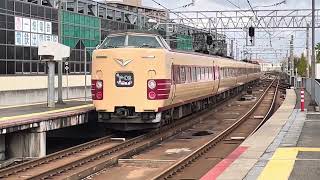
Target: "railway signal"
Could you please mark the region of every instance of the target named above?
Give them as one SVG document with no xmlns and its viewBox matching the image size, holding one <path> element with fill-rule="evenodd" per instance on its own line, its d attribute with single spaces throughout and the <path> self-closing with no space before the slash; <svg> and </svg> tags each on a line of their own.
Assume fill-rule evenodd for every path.
<svg viewBox="0 0 320 180">
<path fill-rule="evenodd" d="M 68 62 L 65 62 L 65 70 L 68 71 L 69 70 L 69 66 Z"/>
<path fill-rule="evenodd" d="M 255 42 L 254 44 L 255 36 L 255 28 L 251 26 L 251 27 L 248 28 L 247 37 L 247 46 L 254 46 Z M 249 42 L 248 40 L 249 38 Z"/>
</svg>

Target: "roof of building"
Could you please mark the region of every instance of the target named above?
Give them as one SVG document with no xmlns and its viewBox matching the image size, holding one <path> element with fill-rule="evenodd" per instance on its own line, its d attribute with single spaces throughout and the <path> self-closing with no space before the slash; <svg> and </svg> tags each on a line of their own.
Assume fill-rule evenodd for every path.
<svg viewBox="0 0 320 180">
<path fill-rule="evenodd" d="M 158 8 L 151 7 L 142 5 L 134 5 L 123 2 L 115 1 L 107 1 L 106 4 L 117 4 L 130 6 L 137 7 L 145 9 L 153 10 L 158 11 L 164 12 L 168 12 L 167 10 Z"/>
</svg>

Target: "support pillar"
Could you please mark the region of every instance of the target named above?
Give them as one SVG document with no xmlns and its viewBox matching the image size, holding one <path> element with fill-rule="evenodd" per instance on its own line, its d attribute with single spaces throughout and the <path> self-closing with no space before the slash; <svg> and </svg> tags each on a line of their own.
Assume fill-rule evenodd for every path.
<svg viewBox="0 0 320 180">
<path fill-rule="evenodd" d="M 9 157 L 7 158 L 16 158 L 35 157 L 42 157 L 46 155 L 46 132 L 38 132 L 34 131 L 28 132 L 20 132 L 22 131 L 15 133 L 7 134 L 7 153 Z"/>
<path fill-rule="evenodd" d="M 5 158 L 5 135 L 0 135 L 0 160 L 5 160 L 6 156 Z"/>
<path fill-rule="evenodd" d="M 48 66 L 48 87 L 47 102 L 47 106 L 50 107 L 55 107 L 55 88 L 54 86 L 55 82 L 54 84 L 55 72 L 55 62 L 53 61 L 49 61 L 47 62 Z"/>
</svg>

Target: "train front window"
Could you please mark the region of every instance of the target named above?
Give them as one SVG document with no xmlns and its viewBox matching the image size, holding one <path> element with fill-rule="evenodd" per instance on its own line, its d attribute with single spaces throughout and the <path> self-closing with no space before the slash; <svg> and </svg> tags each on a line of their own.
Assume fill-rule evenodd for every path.
<svg viewBox="0 0 320 180">
<path fill-rule="evenodd" d="M 160 48 L 165 47 L 162 43 L 156 36 L 138 35 L 111 35 L 113 36 L 108 36 L 103 42 L 99 48 L 102 49 L 116 48 L 123 47 L 143 48 Z"/>
<path fill-rule="evenodd" d="M 139 36 L 129 35 L 128 38 L 128 46 L 131 46 L 141 48 L 160 48 L 162 47 L 158 41 L 155 36 Z"/>
<path fill-rule="evenodd" d="M 102 44 L 100 48 L 105 49 L 112 48 L 116 48 L 125 46 L 125 44 L 126 36 L 124 35 L 120 35 L 122 36 L 113 36 L 107 37 L 105 41 Z"/>
</svg>

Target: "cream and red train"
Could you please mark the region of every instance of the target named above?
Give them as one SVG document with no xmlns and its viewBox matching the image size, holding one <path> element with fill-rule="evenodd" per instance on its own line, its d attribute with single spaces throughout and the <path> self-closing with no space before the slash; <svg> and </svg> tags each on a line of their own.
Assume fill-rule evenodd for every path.
<svg viewBox="0 0 320 180">
<path fill-rule="evenodd" d="M 228 93 L 235 91 L 247 84 L 256 80 L 260 77 L 260 67 L 255 64 L 243 62 L 221 57 L 189 52 L 179 52 L 171 50 L 169 46 L 161 36 L 155 34 L 127 32 L 125 33 L 117 33 L 109 35 L 97 50 L 93 52 L 92 73 L 92 96 L 94 105 L 98 114 L 99 120 L 110 124 L 110 128 L 125 130 L 132 130 L 154 128 L 158 127 L 169 120 L 181 117 L 201 109 L 211 103 L 215 103 L 220 98 Z"/>
</svg>

